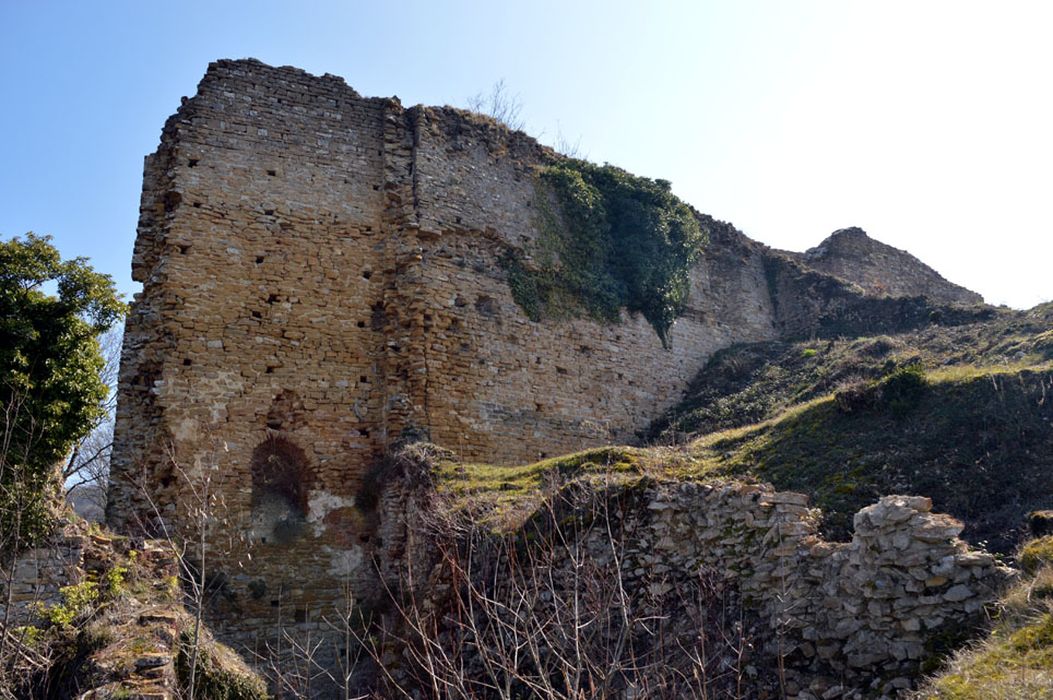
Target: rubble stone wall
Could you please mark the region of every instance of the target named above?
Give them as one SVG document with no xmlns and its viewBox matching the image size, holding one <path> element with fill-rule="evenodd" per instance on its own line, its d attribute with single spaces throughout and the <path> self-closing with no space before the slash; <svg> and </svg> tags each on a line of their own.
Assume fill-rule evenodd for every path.
<svg viewBox="0 0 1053 700">
<path fill-rule="evenodd" d="M 870 238 L 862 229 L 854 227 L 836 231 L 820 244 L 802 253 L 788 253 L 812 269 L 832 275 L 858 285 L 870 294 L 880 296 L 924 296 L 936 302 L 966 304 L 980 304 L 984 299 L 978 294 L 948 281 L 931 268 L 906 251 L 900 250 Z"/>
<path fill-rule="evenodd" d="M 768 652 L 782 656 L 795 692 L 811 692 L 823 697 L 846 697 L 858 690 L 892 695 L 916 681 L 920 664 L 933 653 L 933 640 L 941 636 L 957 637 L 982 618 L 981 608 L 994 600 L 1011 571 L 982 550 L 971 549 L 958 536 L 964 526 L 949 515 L 932 513 L 930 498 L 889 495 L 854 515 L 854 536 L 847 542 L 827 542 L 818 533 L 819 510 L 809 508 L 804 494 L 774 491 L 769 485 L 678 483 L 659 483 L 647 489 L 620 525 L 626 536 L 621 571 L 631 594 L 647 586 L 652 596 L 663 578 L 670 589 L 678 579 L 691 580 L 701 569 L 715 572 L 731 582 L 744 604 L 767 620 Z M 607 530 L 592 533 L 598 557 L 609 547 Z"/>
<path fill-rule="evenodd" d="M 7 620 L 11 628 L 36 621 L 38 605 L 54 605 L 62 602 L 60 588 L 80 583 L 84 580 L 83 562 L 86 539 L 83 535 L 59 533 L 41 546 L 28 549 L 18 554 L 0 573 L 0 621 Z"/>
</svg>

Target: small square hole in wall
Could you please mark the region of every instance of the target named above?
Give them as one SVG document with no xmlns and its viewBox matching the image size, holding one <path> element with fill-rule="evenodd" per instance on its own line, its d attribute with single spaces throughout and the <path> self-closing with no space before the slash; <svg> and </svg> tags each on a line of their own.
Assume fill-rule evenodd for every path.
<svg viewBox="0 0 1053 700">
<path fill-rule="evenodd" d="M 259 311 L 251 311 L 251 316 L 256 319 L 261 319 L 263 314 Z"/>
<path fill-rule="evenodd" d="M 274 608 L 280 607 L 279 606 L 281 601 L 277 600 L 271 600 L 270 602 L 270 606 Z M 265 542 L 267 538 L 262 538 L 262 541 Z"/>
<path fill-rule="evenodd" d="M 276 170 L 274 169 L 268 169 L 267 171 L 267 175 L 273 177 L 277 175 Z"/>
<path fill-rule="evenodd" d="M 273 209 L 265 209 L 263 213 L 267 216 L 271 216 L 275 213 Z"/>
<path fill-rule="evenodd" d="M 361 430 L 360 432 L 363 438 L 370 438 L 370 431 L 368 430 Z"/>
<path fill-rule="evenodd" d="M 192 206 L 194 207 L 192 208 L 201 208 L 202 205 L 201 202 L 194 201 Z"/>
<path fill-rule="evenodd" d="M 188 160 L 188 167 L 192 168 L 197 166 L 199 162 L 199 159 L 193 158 L 192 158 Z"/>
<path fill-rule="evenodd" d="M 179 245 L 178 247 L 180 254 L 185 255 L 189 251 L 190 247 L 190 245 L 186 244 L 188 245 Z"/>
<path fill-rule="evenodd" d="M 368 383 L 368 377 L 364 375 L 360 376 L 359 381 L 361 383 Z"/>
<path fill-rule="evenodd" d="M 255 263 L 258 265 L 263 263 L 265 258 L 263 257 L 265 256 L 257 256 L 255 259 Z"/>
<path fill-rule="evenodd" d="M 278 295 L 274 294 L 270 294 L 268 297 L 267 302 L 269 304 L 273 304 L 277 302 L 279 298 Z"/>
<path fill-rule="evenodd" d="M 183 363 L 182 361 L 183 366 L 191 366 L 193 361 L 189 358 L 184 358 Z"/>
<path fill-rule="evenodd" d="M 294 614 L 294 621 L 297 623 L 302 623 L 306 622 L 307 616 L 307 610 L 302 608 L 296 610 Z"/>
<path fill-rule="evenodd" d="M 359 328 L 365 328 L 366 326 L 366 322 L 364 321 L 358 321 L 356 325 Z"/>
<path fill-rule="evenodd" d="M 367 280 L 369 280 L 372 276 L 372 271 L 368 270 L 364 270 L 362 273 L 362 277 Z"/>
<path fill-rule="evenodd" d="M 275 369 L 276 369 L 276 366 L 267 366 L 265 370 L 266 375 L 267 374 L 273 374 Z"/>
</svg>

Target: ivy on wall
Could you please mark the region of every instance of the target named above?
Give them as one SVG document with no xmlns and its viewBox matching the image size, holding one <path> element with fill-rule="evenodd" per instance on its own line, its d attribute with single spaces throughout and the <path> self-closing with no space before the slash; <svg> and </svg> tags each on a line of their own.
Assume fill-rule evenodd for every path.
<svg viewBox="0 0 1053 700">
<path fill-rule="evenodd" d="M 539 241 L 530 261 L 520 250 L 510 250 L 501 258 L 515 300 L 531 319 L 575 317 L 585 315 L 602 322 L 618 322 L 621 307 L 644 315 L 667 346 L 669 329 L 685 307 L 689 289 L 689 270 L 708 238 L 690 208 L 671 192 L 669 181 L 638 177 L 616 167 L 568 159 L 540 170 L 537 181 Z"/>
</svg>

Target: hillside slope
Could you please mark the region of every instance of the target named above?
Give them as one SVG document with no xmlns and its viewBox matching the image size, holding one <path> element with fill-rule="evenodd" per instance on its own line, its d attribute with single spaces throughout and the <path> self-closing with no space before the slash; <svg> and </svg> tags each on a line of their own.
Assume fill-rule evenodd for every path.
<svg viewBox="0 0 1053 700">
<path fill-rule="evenodd" d="M 811 494 L 827 513 L 825 528 L 832 537 L 848 535 L 850 513 L 886 493 L 930 495 L 938 508 L 966 521 L 965 537 L 975 542 L 986 541 L 997 551 L 1009 551 L 1017 543 L 1026 512 L 1050 506 L 1053 490 L 1053 415 L 1049 399 L 1053 389 L 1053 304 L 1020 313 L 1003 311 L 989 321 L 953 327 L 935 326 L 899 335 L 815 342 L 763 343 L 736 346 L 717 354 L 697 378 L 680 404 L 655 422 L 645 439 L 668 444 L 689 443 L 694 474 L 752 477 Z"/>
</svg>

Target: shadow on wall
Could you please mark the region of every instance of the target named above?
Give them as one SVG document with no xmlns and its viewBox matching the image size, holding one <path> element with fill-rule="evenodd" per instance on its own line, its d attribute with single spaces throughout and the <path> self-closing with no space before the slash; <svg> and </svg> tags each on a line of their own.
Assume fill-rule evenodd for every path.
<svg viewBox="0 0 1053 700">
<path fill-rule="evenodd" d="M 260 543 L 286 544 L 298 538 L 303 532 L 306 522 L 311 476 L 306 455 L 297 445 L 285 438 L 273 435 L 268 437 L 254 450 L 251 460 L 252 488 L 251 506 L 252 540 Z"/>
</svg>

